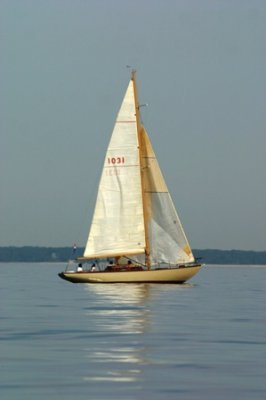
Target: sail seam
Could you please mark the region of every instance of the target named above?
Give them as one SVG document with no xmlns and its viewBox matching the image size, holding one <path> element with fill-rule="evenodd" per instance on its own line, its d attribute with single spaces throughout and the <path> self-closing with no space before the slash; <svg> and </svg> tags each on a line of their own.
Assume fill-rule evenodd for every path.
<svg viewBox="0 0 266 400">
<path fill-rule="evenodd" d="M 118 121 L 117 119 L 116 123 L 135 123 L 136 121 L 135 120 L 129 121 Z"/>
<path fill-rule="evenodd" d="M 146 191 L 145 189 L 145 193 L 170 193 L 167 191 Z"/>
<path fill-rule="evenodd" d="M 133 164 L 131 165 L 126 165 L 110 166 L 104 166 L 104 168 L 112 168 L 116 169 L 121 168 L 138 167 L 139 167 L 139 164 Z"/>
</svg>

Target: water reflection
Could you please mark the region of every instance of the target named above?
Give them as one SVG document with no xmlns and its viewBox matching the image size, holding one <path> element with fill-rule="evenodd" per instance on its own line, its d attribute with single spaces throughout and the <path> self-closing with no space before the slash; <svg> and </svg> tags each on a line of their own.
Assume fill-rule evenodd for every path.
<svg viewBox="0 0 266 400">
<path fill-rule="evenodd" d="M 149 284 L 127 284 L 129 285 L 121 284 L 96 284 L 94 285 L 85 285 L 85 290 L 92 292 L 101 297 L 102 300 L 110 301 L 113 305 L 120 304 L 144 305 L 146 301 L 150 296 L 153 285 Z"/>
<path fill-rule="evenodd" d="M 109 382 L 122 382 L 126 383 L 139 381 L 141 375 L 142 367 L 147 361 L 145 356 L 147 351 L 146 345 L 143 340 L 143 335 L 150 330 L 150 311 L 148 303 L 150 298 L 152 289 L 151 285 L 146 284 L 140 285 L 128 285 L 114 284 L 112 285 L 88 285 L 85 289 L 93 298 L 93 303 L 85 309 L 85 314 L 89 321 L 93 321 L 93 326 L 95 337 L 93 345 L 86 348 L 86 356 L 93 367 L 93 372 L 83 378 L 85 381 L 96 382 L 102 381 Z"/>
<path fill-rule="evenodd" d="M 86 285 L 82 285 L 88 296 L 88 304 L 84 308 L 84 313 L 89 324 L 90 336 L 90 342 L 85 349 L 85 355 L 88 361 L 90 372 L 84 376 L 84 381 L 95 382 L 95 386 L 98 382 L 115 383 L 119 382 L 120 387 L 125 383 L 127 392 L 131 387 L 134 391 L 144 380 L 145 365 L 154 365 L 152 358 L 153 350 L 157 347 L 154 332 L 155 317 L 158 313 L 156 306 L 166 311 L 168 307 L 172 305 L 172 294 L 175 298 L 177 291 L 184 291 L 195 286 L 190 284 L 181 285 L 126 284 L 98 285 Z"/>
</svg>

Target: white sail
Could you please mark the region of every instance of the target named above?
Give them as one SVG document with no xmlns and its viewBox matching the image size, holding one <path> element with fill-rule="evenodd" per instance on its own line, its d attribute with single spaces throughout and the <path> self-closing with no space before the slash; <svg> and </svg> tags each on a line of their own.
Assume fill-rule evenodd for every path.
<svg viewBox="0 0 266 400">
<path fill-rule="evenodd" d="M 180 221 L 171 198 L 147 133 L 143 127 L 141 134 L 142 141 L 141 145 L 144 169 L 144 181 L 145 203 L 147 207 L 150 251 L 151 264 L 155 264 L 163 262 L 174 264 L 194 262 L 194 258 Z"/>
<path fill-rule="evenodd" d="M 143 209 L 140 167 L 138 135 L 137 130 L 136 111 L 133 82 L 131 79 L 128 87 L 119 112 L 107 151 L 102 174 L 99 186 L 97 199 L 90 231 L 84 254 L 85 258 L 108 257 L 144 253 L 145 249 L 145 239 Z"/>
<path fill-rule="evenodd" d="M 194 258 L 165 182 L 150 141 L 147 133 L 143 126 L 138 136 L 137 109 L 133 80 L 131 80 L 128 87 L 119 112 L 107 151 L 102 174 L 99 186 L 96 204 L 90 231 L 84 254 L 86 258 L 138 255 L 137 259 L 144 263 L 145 261 L 144 253 L 150 253 L 150 264 L 166 263 L 175 264 L 194 262 Z M 140 137 L 141 143 L 137 142 Z"/>
<path fill-rule="evenodd" d="M 147 133 L 141 124 L 140 119 L 134 70 L 132 76 L 120 109 L 106 154 L 95 207 L 88 239 L 83 257 L 78 257 L 79 263 L 82 259 L 103 258 L 115 257 L 115 264 L 104 269 L 102 267 L 72 271 L 58 273 L 61 278 L 74 283 L 170 283 L 182 283 L 193 277 L 200 270 L 201 265 L 194 262 L 194 258 L 180 221 L 172 201 Z M 167 266 L 150 267 L 163 262 L 171 265 Z M 128 258 L 136 262 L 128 263 Z"/>
</svg>

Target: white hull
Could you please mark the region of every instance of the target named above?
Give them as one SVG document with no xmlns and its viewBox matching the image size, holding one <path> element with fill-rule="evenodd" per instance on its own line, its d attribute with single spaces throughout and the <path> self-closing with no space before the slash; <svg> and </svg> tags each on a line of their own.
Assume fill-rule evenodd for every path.
<svg viewBox="0 0 266 400">
<path fill-rule="evenodd" d="M 167 269 L 161 269 L 145 271 L 134 271 L 112 272 L 63 272 L 58 275 L 62 278 L 69 281 L 75 283 L 183 283 L 188 280 L 192 278 L 200 269 L 201 265 L 197 264 L 192 266 L 183 267 Z"/>
</svg>

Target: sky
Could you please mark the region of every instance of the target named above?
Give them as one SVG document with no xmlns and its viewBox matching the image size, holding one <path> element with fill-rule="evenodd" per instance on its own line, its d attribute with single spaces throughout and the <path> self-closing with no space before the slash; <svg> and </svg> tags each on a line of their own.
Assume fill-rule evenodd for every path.
<svg viewBox="0 0 266 400">
<path fill-rule="evenodd" d="M 95 202 L 97 188 L 106 149 L 117 113 L 130 77 L 129 64 L 137 70 L 137 80 L 140 102 L 149 104 L 142 108 L 142 118 L 149 135 L 185 231 L 192 248 L 211 249 L 266 250 L 266 75 L 266 2 L 262 0 L 70 0 L 0 0 L 0 139 L 0 246 L 60 246 L 85 245 Z"/>
</svg>

